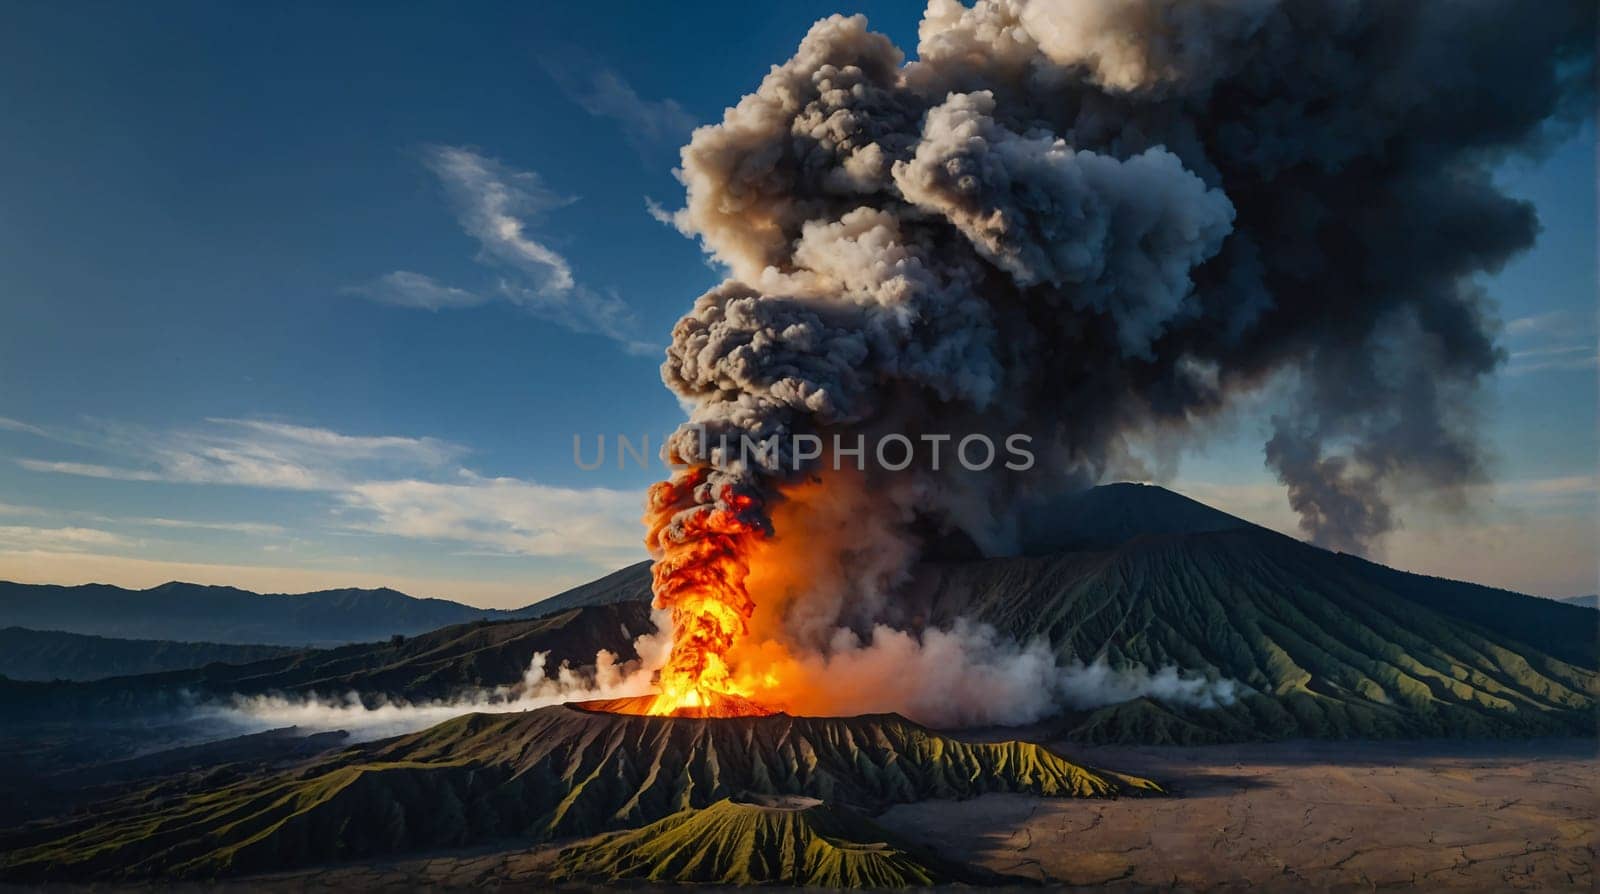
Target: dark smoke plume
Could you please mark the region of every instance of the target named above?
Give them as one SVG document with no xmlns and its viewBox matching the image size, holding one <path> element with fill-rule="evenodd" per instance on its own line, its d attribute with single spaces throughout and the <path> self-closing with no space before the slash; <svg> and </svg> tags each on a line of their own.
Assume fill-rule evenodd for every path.
<svg viewBox="0 0 1600 894">
<path fill-rule="evenodd" d="M 672 444 L 678 458 L 713 468 L 681 513 L 686 520 L 717 505 L 765 530 L 787 458 L 753 468 L 715 450 L 716 435 L 942 430 L 1033 433 L 1041 466 L 1018 477 L 915 469 L 877 482 L 883 528 L 908 532 L 912 520 L 995 540 L 1024 486 L 1037 491 L 1046 466 L 1059 483 L 1095 481 L 1132 445 L 1181 434 L 1219 412 L 1234 397 L 1278 378 L 1295 383 L 1265 453 L 1314 541 L 1360 552 L 1392 527 L 1391 495 L 1457 489 L 1482 475 L 1468 408 L 1476 385 L 1501 362 L 1494 321 L 1472 281 L 1531 245 L 1539 228 L 1532 206 L 1501 193 L 1489 173 L 1508 153 L 1535 152 L 1590 105 L 1596 4 L 1385 0 L 996 0 L 932 0 L 922 24 L 914 63 L 859 17 L 825 19 L 716 125 L 700 128 L 681 156 L 688 203 L 675 217 L 731 274 L 677 325 L 663 375 L 713 438 L 704 450 L 687 429 Z"/>
</svg>

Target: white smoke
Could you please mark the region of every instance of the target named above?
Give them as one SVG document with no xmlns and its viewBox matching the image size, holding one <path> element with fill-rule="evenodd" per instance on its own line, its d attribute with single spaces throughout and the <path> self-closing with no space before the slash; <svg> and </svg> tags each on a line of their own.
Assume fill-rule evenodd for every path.
<svg viewBox="0 0 1600 894">
<path fill-rule="evenodd" d="M 1042 637 L 1021 645 L 1000 635 L 993 627 L 961 619 L 947 630 L 931 629 L 915 634 L 878 624 L 865 642 L 848 630 L 838 629 L 828 649 L 796 657 L 800 678 L 817 681 L 815 688 L 799 688 L 788 708 L 795 713 L 846 715 L 893 712 L 935 728 L 1021 725 L 1036 722 L 1065 709 L 1090 709 L 1146 696 L 1177 705 L 1210 708 L 1231 704 L 1248 688 L 1230 679 L 1213 679 L 1170 666 L 1153 671 L 1142 667 L 1114 669 L 1104 661 L 1061 663 Z"/>
<path fill-rule="evenodd" d="M 1041 637 L 1022 645 L 1001 635 L 992 626 L 959 619 L 948 629 L 928 629 L 917 634 L 878 624 L 865 641 L 845 628 L 837 629 L 826 647 L 792 656 L 784 678 L 794 686 L 783 709 L 797 715 L 830 716 L 895 713 L 927 726 L 946 729 L 1035 723 L 1065 709 L 1085 710 L 1142 697 L 1201 709 L 1231 704 L 1248 688 L 1228 679 L 1212 679 L 1169 666 L 1154 671 L 1141 667 L 1114 669 L 1103 661 L 1061 663 Z M 670 612 L 653 612 L 657 630 L 634 639 L 635 659 L 621 663 L 609 649 L 597 653 L 592 667 L 561 666 L 550 677 L 545 652 L 535 653 L 521 681 L 443 700 L 363 699 L 360 693 L 291 695 L 281 694 L 238 695 L 194 707 L 195 719 L 220 724 L 231 736 L 291 726 L 310 732 L 344 730 L 357 743 L 417 731 L 467 713 L 512 713 L 578 701 L 653 695 L 655 674 L 665 662 L 671 643 Z"/>
<path fill-rule="evenodd" d="M 521 682 L 488 688 L 446 700 L 414 701 L 386 699 L 364 701 L 355 690 L 341 695 L 235 695 L 223 701 L 199 705 L 195 710 L 197 719 L 218 722 L 240 734 L 295 725 L 306 731 L 345 730 L 353 741 L 365 741 L 416 731 L 467 713 L 505 713 L 525 711 L 568 702 L 640 696 L 653 693 L 653 675 L 664 662 L 671 640 L 670 614 L 658 611 L 652 614 L 657 631 L 639 636 L 632 642 L 637 658 L 622 663 L 610 650 L 598 651 L 592 667 L 577 668 L 563 664 L 551 678 L 546 669 L 548 653 L 535 652 Z"/>
</svg>

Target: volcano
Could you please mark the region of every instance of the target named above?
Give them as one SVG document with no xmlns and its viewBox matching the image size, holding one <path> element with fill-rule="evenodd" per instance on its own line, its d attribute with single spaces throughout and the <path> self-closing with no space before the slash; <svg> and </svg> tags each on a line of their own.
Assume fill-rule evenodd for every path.
<svg viewBox="0 0 1600 894">
<path fill-rule="evenodd" d="M 1197 743 L 1292 738 L 1486 737 L 1594 734 L 1593 712 L 1600 694 L 1600 630 L 1594 610 L 1476 584 L 1410 573 L 1305 543 L 1154 485 L 1123 483 L 1097 487 L 1051 501 L 1027 514 L 1020 555 L 972 559 L 958 546 L 953 556 L 930 550 L 897 601 L 898 622 L 909 628 L 944 628 L 962 619 L 988 624 L 1016 643 L 1042 639 L 1063 663 L 1103 661 L 1113 669 L 1171 667 L 1240 684 L 1241 695 L 1230 704 L 1195 707 L 1145 696 L 1066 712 L 1061 718 L 1064 737 L 1090 744 Z"/>
<path fill-rule="evenodd" d="M 1600 681 L 1600 646 L 1594 612 L 1546 599 L 1391 569 L 1351 555 L 1331 552 L 1222 513 L 1158 486 L 1121 484 L 1098 487 L 1061 502 L 1037 525 L 1057 535 L 1034 554 L 972 562 L 927 562 L 909 596 L 931 625 L 962 617 L 984 621 L 1018 642 L 1041 637 L 1063 660 L 1102 660 L 1114 667 L 1174 667 L 1238 681 L 1249 691 L 1231 705 L 1198 709 L 1139 700 L 1110 705 L 1069 720 L 1068 738 L 1086 742 L 1238 741 L 1243 739 L 1462 736 L 1591 735 Z"/>
<path fill-rule="evenodd" d="M 730 798 L 799 796 L 865 812 L 932 798 L 962 799 L 993 792 L 1092 798 L 1161 794 L 1161 787 L 1145 779 L 1080 766 L 1041 746 L 1023 742 L 971 743 L 936 733 L 894 715 L 830 718 L 772 716 L 705 719 L 614 713 L 603 705 L 551 707 L 518 714 L 468 714 L 411 735 L 356 746 L 319 760 L 154 803 L 139 795 L 104 805 L 91 814 L 10 833 L 0 840 L 0 877 L 28 881 L 70 878 L 200 878 L 271 871 L 316 863 L 461 847 L 497 841 L 544 842 L 644 826 Z M 886 872 L 900 863 L 872 858 L 864 863 L 830 858 L 812 872 Z M 815 835 L 829 835 L 833 820 L 813 813 L 803 823 Z"/>
</svg>

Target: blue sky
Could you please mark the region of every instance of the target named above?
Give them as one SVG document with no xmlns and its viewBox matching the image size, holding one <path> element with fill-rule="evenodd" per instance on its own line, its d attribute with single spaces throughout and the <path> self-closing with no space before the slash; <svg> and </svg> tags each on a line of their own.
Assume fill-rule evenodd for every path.
<svg viewBox="0 0 1600 894">
<path fill-rule="evenodd" d="M 663 434 L 682 414 L 657 377 L 658 350 L 678 315 L 717 278 L 695 245 L 648 214 L 647 198 L 670 210 L 682 200 L 670 168 L 692 124 L 712 121 L 790 51 L 816 16 L 858 10 L 910 50 L 919 13 L 911 4 L 702 4 L 691 17 L 676 5 L 479 5 L 470 17 L 417 7 L 373 13 L 284 4 L 261 10 L 217 5 L 14 7 L 0 36 L 0 171 L 0 533 L 0 579 L 147 585 L 174 578 L 275 590 L 379 584 L 482 604 L 520 605 L 640 557 L 639 493 L 660 470 L 577 470 L 571 459 L 573 433 Z M 1499 176 L 1510 191 L 1536 201 L 1546 231 L 1538 248 L 1485 284 L 1505 319 L 1508 360 L 1481 409 L 1496 477 L 1466 518 L 1409 505 L 1384 557 L 1394 565 L 1557 595 L 1595 589 L 1596 403 L 1594 131 L 1590 123 L 1541 161 L 1508 163 Z M 1294 521 L 1261 460 L 1262 407 L 1245 407 L 1180 465 L 1171 486 L 1290 532 Z"/>
</svg>

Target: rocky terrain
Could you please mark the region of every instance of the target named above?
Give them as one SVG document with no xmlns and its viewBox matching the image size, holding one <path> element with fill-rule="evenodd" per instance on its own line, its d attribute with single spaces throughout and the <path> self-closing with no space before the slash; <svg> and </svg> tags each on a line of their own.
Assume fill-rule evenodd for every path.
<svg viewBox="0 0 1600 894">
<path fill-rule="evenodd" d="M 1365 890 L 1412 884 L 1424 890 L 1499 891 L 1520 890 L 1591 891 L 1594 885 L 1595 850 L 1600 834 L 1600 769 L 1593 740 L 1546 740 L 1518 742 L 1282 743 L 1191 748 L 1110 748 L 1081 751 L 1092 760 L 1115 755 L 1120 765 L 1167 781 L 1176 797 L 1133 803 L 1077 803 L 1066 807 L 1041 799 L 1008 795 L 986 796 L 944 811 L 920 804 L 894 807 L 877 821 L 909 841 L 938 845 L 942 854 L 1000 872 L 1023 874 L 1068 886 L 1150 889 L 1239 890 Z"/>
</svg>

